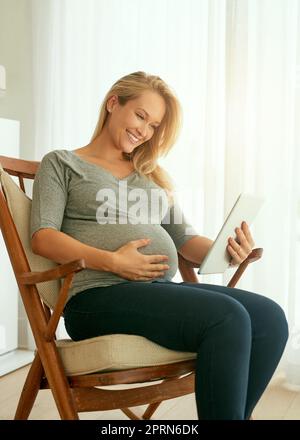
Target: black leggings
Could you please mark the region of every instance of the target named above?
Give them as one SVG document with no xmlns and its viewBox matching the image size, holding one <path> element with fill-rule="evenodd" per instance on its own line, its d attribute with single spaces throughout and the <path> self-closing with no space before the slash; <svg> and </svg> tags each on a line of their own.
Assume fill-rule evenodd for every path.
<svg viewBox="0 0 300 440">
<path fill-rule="evenodd" d="M 221 419 L 236 420 L 248 419 L 270 380 L 282 355 L 288 336 L 288 325 L 283 311 L 277 303 L 263 296 L 242 290 L 209 284 L 165 281 L 155 281 L 151 283 L 130 281 L 106 287 L 91 288 L 77 294 L 68 301 L 64 313 L 66 329 L 73 340 L 79 340 L 107 334 L 119 333 L 140 335 L 170 349 L 197 353 L 195 391 L 198 417 L 207 420 Z"/>
</svg>

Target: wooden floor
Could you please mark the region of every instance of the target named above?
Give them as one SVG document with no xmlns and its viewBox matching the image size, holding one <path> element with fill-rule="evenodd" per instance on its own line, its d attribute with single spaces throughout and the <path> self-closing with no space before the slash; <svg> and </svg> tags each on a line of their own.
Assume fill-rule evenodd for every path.
<svg viewBox="0 0 300 440">
<path fill-rule="evenodd" d="M 267 389 L 258 404 L 254 412 L 253 416 L 255 420 L 277 420 L 281 419 L 296 420 L 300 420 L 300 392 L 286 389 L 283 376 L 278 376 L 271 381 Z M 13 419 L 19 396 L 29 368 L 28 366 L 0 378 L 0 420 L 6 420 Z M 159 420 L 197 420 L 197 417 L 194 394 L 166 401 L 159 407 L 153 418 Z M 30 416 L 30 419 L 58 419 L 60 418 L 50 391 L 44 390 L 39 392 L 37 399 Z M 117 420 L 128 420 L 126 416 L 118 410 L 100 412 L 84 413 L 80 415 L 80 419 Z M 141 415 L 142 411 L 145 407 L 134 407 L 135 412 Z"/>
</svg>

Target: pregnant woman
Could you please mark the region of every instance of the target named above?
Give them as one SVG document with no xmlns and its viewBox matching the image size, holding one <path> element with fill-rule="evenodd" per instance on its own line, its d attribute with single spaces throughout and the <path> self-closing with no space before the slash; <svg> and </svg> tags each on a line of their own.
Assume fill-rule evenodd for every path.
<svg viewBox="0 0 300 440">
<path fill-rule="evenodd" d="M 95 132 L 89 145 L 73 150 L 54 150 L 43 157 L 34 183 L 31 222 L 32 251 L 59 263 L 84 258 L 87 269 L 76 274 L 64 312 L 66 329 L 72 339 L 79 340 L 107 334 L 119 333 L 140 335 L 170 349 L 197 353 L 195 393 L 198 415 L 200 419 L 248 419 L 271 378 L 282 355 L 288 336 L 287 322 L 282 309 L 273 301 L 259 294 L 215 285 L 172 281 L 178 266 L 177 252 L 187 259 L 200 265 L 213 242 L 207 238 L 199 235 L 186 219 L 172 193 L 172 181 L 156 160 L 171 149 L 177 137 L 180 124 L 180 105 L 174 93 L 160 77 L 137 71 L 120 79 L 110 89 L 104 99 Z M 233 265 L 241 263 L 251 253 L 254 243 L 247 223 L 237 228 L 237 240 L 230 237 L 227 249 Z"/>
</svg>

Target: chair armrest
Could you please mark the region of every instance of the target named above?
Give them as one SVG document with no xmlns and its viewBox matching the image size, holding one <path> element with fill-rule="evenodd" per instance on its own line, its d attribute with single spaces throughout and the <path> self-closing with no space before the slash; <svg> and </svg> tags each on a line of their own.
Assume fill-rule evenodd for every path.
<svg viewBox="0 0 300 440">
<path fill-rule="evenodd" d="M 199 281 L 196 274 L 195 275 L 194 267 L 200 266 L 186 259 L 179 253 L 178 254 L 178 267 L 183 281 L 186 282 L 195 282 L 195 283 L 199 282 Z"/>
<path fill-rule="evenodd" d="M 17 279 L 20 284 L 27 285 L 33 285 L 44 282 L 65 278 L 59 293 L 57 302 L 51 315 L 44 333 L 44 337 L 47 342 L 53 341 L 59 320 L 63 312 L 67 299 L 68 292 L 71 286 L 74 274 L 86 268 L 85 259 L 80 259 L 66 263 L 49 270 L 41 272 L 24 272 L 18 275 L 17 274 Z"/>
<path fill-rule="evenodd" d="M 64 278 L 64 281 L 60 289 L 57 302 L 51 315 L 44 333 L 44 337 L 47 342 L 53 341 L 55 337 L 55 332 L 67 300 L 67 296 L 75 273 L 80 271 L 86 268 L 85 261 L 84 259 L 77 260 L 66 263 L 49 270 L 41 272 L 27 272 L 18 275 L 17 279 L 20 284 L 29 285 L 34 285 L 43 282 Z"/>
<path fill-rule="evenodd" d="M 21 284 L 29 285 L 41 283 L 42 282 L 54 280 L 63 278 L 69 274 L 78 272 L 86 268 L 85 261 L 84 259 L 81 259 L 63 264 L 49 270 L 41 272 L 24 272 L 17 276 L 18 280 Z"/>
<path fill-rule="evenodd" d="M 263 248 L 254 248 L 248 256 L 238 267 L 235 273 L 231 279 L 227 286 L 230 287 L 234 287 L 237 283 L 241 277 L 243 273 L 249 264 L 254 262 L 261 258 L 263 252 Z M 178 253 L 179 264 L 179 268 L 183 281 L 192 282 L 199 282 L 198 278 L 194 271 L 194 268 L 199 268 L 199 264 L 192 262 L 188 260 L 183 257 Z"/>
<path fill-rule="evenodd" d="M 252 250 L 252 251 L 249 255 L 245 261 L 248 261 L 248 263 L 251 263 L 256 261 L 262 257 L 263 252 L 263 248 L 256 248 Z"/>
<path fill-rule="evenodd" d="M 263 248 L 257 248 L 252 250 L 252 251 L 248 256 L 238 267 L 238 268 L 231 279 L 227 285 L 227 287 L 235 287 L 235 286 L 241 277 L 243 273 L 246 269 L 249 263 L 255 262 L 256 261 L 261 258 L 261 257 L 263 253 Z"/>
</svg>

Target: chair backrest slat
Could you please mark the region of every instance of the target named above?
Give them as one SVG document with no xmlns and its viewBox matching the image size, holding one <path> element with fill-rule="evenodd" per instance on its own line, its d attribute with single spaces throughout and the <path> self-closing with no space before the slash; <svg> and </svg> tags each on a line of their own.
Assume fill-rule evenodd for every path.
<svg viewBox="0 0 300 440">
<path fill-rule="evenodd" d="M 0 155 L 0 162 L 3 168 L 8 174 L 24 178 L 34 179 L 40 162 L 36 161 L 31 161 L 3 156 Z"/>
</svg>

